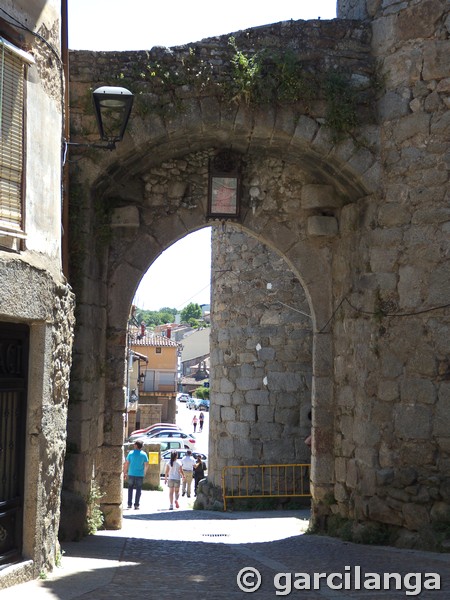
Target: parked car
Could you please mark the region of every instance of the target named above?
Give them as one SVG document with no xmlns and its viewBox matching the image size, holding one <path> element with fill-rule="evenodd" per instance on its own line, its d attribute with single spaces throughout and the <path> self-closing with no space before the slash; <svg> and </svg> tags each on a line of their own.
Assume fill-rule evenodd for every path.
<svg viewBox="0 0 450 600">
<path fill-rule="evenodd" d="M 195 446 L 196 441 L 194 436 L 185 433 L 181 431 L 171 430 L 165 430 L 167 431 L 162 431 L 152 434 L 152 432 L 138 438 L 140 441 L 144 441 L 150 444 L 153 440 L 157 441 L 161 439 L 166 441 L 169 440 L 174 440 L 176 439 L 182 441 L 184 447 L 193 450 Z"/>
<path fill-rule="evenodd" d="M 176 424 L 166 423 L 159 423 L 150 426 L 146 428 L 133 431 L 129 436 L 128 441 L 133 441 L 145 435 L 150 432 L 154 432 L 163 430 L 174 429 L 178 430 L 180 429 Z"/>
<path fill-rule="evenodd" d="M 190 400 L 190 395 L 186 393 L 180 393 L 178 394 L 177 395 L 176 400 L 180 402 L 184 402 L 184 403 L 188 401 L 189 398 Z"/>
<path fill-rule="evenodd" d="M 198 399 L 195 404 L 195 408 L 198 410 L 203 410 L 208 412 L 210 408 L 210 403 L 209 399 Z"/>
<path fill-rule="evenodd" d="M 160 448 L 160 454 L 166 451 L 170 452 L 174 450 L 183 451 L 185 450 L 183 440 L 177 440 L 171 439 L 167 440 L 157 439 L 142 439 L 144 446 L 143 448 L 145 452 L 145 444 L 159 444 Z M 124 445 L 124 454 L 125 458 L 131 450 L 134 450 L 134 442 L 126 442 Z"/>
<path fill-rule="evenodd" d="M 166 464 L 170 461 L 171 454 L 172 450 L 168 450 L 161 453 L 160 468 L 160 475 L 164 477 Z M 207 455 L 193 451 L 192 456 L 196 459 L 199 454 L 207 466 Z M 184 458 L 186 454 L 186 450 L 179 450 L 177 453 L 180 460 Z"/>
<path fill-rule="evenodd" d="M 192 397 L 191 397 L 187 400 L 186 405 L 188 409 L 194 409 L 196 408 L 195 404 L 197 399 Z"/>
</svg>

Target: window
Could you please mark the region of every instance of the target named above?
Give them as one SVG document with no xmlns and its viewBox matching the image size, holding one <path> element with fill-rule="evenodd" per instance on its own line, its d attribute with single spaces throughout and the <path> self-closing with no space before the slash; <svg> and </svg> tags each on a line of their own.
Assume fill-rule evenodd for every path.
<svg viewBox="0 0 450 600">
<path fill-rule="evenodd" d="M 1 234 L 16 233 L 23 231 L 23 174 L 24 152 L 24 97 L 25 71 L 27 63 L 33 62 L 33 58 L 0 37 L 0 230 Z"/>
<path fill-rule="evenodd" d="M 155 349 L 157 354 L 161 354 L 161 349 L 160 347 L 156 347 L 156 349 Z"/>
</svg>

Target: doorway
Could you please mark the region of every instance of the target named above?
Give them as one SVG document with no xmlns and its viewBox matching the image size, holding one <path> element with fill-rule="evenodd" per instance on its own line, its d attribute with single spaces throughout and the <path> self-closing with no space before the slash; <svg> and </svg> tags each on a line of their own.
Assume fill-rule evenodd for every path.
<svg viewBox="0 0 450 600">
<path fill-rule="evenodd" d="M 0 496 L 0 568 L 21 560 L 22 547 L 24 484 L 26 407 L 27 403 L 27 374 L 29 339 L 29 330 L 27 326 L 7 323 L 0 323 L 0 330 Z"/>
</svg>

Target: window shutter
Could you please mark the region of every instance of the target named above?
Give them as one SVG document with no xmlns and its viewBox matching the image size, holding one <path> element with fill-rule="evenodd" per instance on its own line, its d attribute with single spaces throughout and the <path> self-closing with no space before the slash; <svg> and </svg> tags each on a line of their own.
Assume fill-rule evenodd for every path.
<svg viewBox="0 0 450 600">
<path fill-rule="evenodd" d="M 23 154 L 24 94 L 24 61 L 14 53 L 0 40 L 0 228 L 22 231 L 22 188 Z"/>
</svg>

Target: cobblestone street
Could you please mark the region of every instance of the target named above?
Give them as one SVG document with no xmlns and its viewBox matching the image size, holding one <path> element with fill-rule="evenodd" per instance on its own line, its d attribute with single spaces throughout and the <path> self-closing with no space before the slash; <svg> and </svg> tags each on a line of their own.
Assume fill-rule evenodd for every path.
<svg viewBox="0 0 450 600">
<path fill-rule="evenodd" d="M 167 489 L 162 492 L 144 492 L 140 511 L 125 511 L 123 529 L 119 531 L 104 531 L 78 542 L 63 544 L 64 555 L 60 566 L 46 579 L 20 585 L 0 592 L 1 600 L 29 597 L 34 600 L 55 599 L 111 600 L 126 596 L 167 599 L 182 595 L 198 600 L 253 597 L 262 600 L 286 595 L 311 599 L 358 599 L 369 600 L 402 598 L 413 596 L 428 600 L 442 600 L 450 597 L 450 557 L 446 555 L 381 547 L 357 545 L 326 537 L 303 534 L 308 526 L 308 511 L 226 512 L 192 511 L 185 498 L 181 499 L 179 510 L 167 511 Z M 402 589 L 364 589 L 365 573 L 382 575 L 386 573 L 400 573 Z M 238 573 L 247 566 L 260 573 L 260 587 L 250 595 L 239 588 L 237 581 Z M 427 573 L 438 573 L 441 578 L 441 589 L 422 590 Z M 342 574 L 328 580 L 322 577 L 320 589 L 313 589 L 313 573 Z M 299 573 L 311 576 L 311 590 L 305 590 L 305 575 L 299 581 L 303 589 L 295 589 L 294 585 Z M 258 580 L 259 575 L 254 570 L 246 581 L 249 586 Z M 359 591 L 354 588 L 359 566 L 361 570 Z M 421 573 L 414 577 L 404 577 L 408 573 Z M 276 578 L 277 573 L 289 574 Z"/>
</svg>

